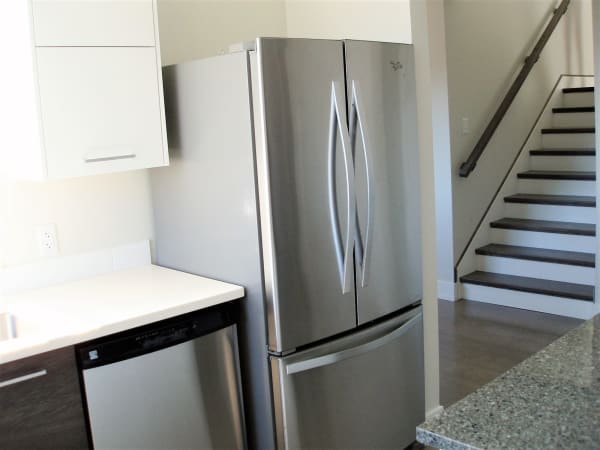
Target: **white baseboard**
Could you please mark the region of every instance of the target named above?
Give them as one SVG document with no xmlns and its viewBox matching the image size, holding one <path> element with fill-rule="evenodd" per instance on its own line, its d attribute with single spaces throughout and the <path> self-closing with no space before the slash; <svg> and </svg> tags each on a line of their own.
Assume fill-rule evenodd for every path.
<svg viewBox="0 0 600 450">
<path fill-rule="evenodd" d="M 124 269 L 151 264 L 150 247 L 148 240 L 76 255 L 50 258 L 29 264 L 6 268 L 0 272 L 0 295 L 9 295 L 24 290 L 40 288 Z"/>
<path fill-rule="evenodd" d="M 438 298 L 449 301 L 455 301 L 459 300 L 458 291 L 458 287 L 457 283 L 452 282 L 443 280 L 438 280 Z"/>
<path fill-rule="evenodd" d="M 429 420 L 438 416 L 443 412 L 444 408 L 443 406 L 439 405 L 435 407 L 426 412 L 426 420 Z"/>
<path fill-rule="evenodd" d="M 577 318 L 586 320 L 591 318 L 598 313 L 598 305 L 593 302 L 582 301 L 550 296 L 477 285 L 469 284 L 463 284 L 463 290 L 465 299 L 479 302 L 511 307 L 551 314 Z"/>
</svg>

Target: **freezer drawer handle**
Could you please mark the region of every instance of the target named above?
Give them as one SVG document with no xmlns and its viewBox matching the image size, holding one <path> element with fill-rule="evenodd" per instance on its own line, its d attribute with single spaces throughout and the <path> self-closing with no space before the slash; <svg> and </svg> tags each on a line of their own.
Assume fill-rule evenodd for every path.
<svg viewBox="0 0 600 450">
<path fill-rule="evenodd" d="M 344 92 L 339 82 L 332 81 L 328 155 L 328 190 L 330 214 L 330 219 L 338 268 L 343 294 L 350 292 L 353 284 L 352 247 L 354 243 L 353 224 L 356 213 L 354 178 L 354 169 L 352 161 L 349 135 L 344 115 L 345 110 L 341 104 L 341 99 L 344 99 Z M 345 170 L 347 218 L 346 222 L 347 226 L 345 242 L 342 246 L 342 239 L 338 215 L 336 189 L 336 145 L 338 132 L 340 136 Z"/>
<path fill-rule="evenodd" d="M 313 369 L 332 364 L 372 351 L 396 340 L 407 332 L 416 324 L 420 321 L 421 316 L 420 312 L 389 333 L 379 338 L 355 347 L 307 360 L 293 363 L 286 366 L 286 373 L 289 375 Z"/>
<path fill-rule="evenodd" d="M 373 179 L 371 159 L 371 150 L 369 136 L 366 121 L 362 107 L 364 104 L 361 97 L 358 80 L 352 80 L 351 90 L 350 137 L 352 153 L 355 156 L 357 139 L 357 131 L 360 131 L 360 135 L 365 163 L 365 168 L 367 196 L 367 214 L 365 236 L 363 241 L 358 215 L 358 209 L 356 216 L 356 250 L 357 258 L 360 269 L 359 279 L 361 287 L 366 287 L 368 282 L 368 268 L 370 259 L 372 235 L 372 226 L 374 214 L 373 207 Z"/>
<path fill-rule="evenodd" d="M 29 380 L 43 376 L 47 375 L 47 370 L 43 370 L 37 371 L 32 373 L 17 377 L 0 382 L 0 388 L 2 388 Z"/>
</svg>

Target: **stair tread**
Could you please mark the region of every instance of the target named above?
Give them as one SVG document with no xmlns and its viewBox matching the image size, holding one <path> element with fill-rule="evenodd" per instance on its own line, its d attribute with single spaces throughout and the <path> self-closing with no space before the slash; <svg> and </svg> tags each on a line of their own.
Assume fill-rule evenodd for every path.
<svg viewBox="0 0 600 450">
<path fill-rule="evenodd" d="M 549 233 L 566 234 L 588 236 L 595 236 L 595 232 L 596 228 L 595 224 L 557 221 L 539 220 L 515 218 L 504 218 L 490 223 L 491 228 L 523 230 Z"/>
<path fill-rule="evenodd" d="M 504 197 L 504 201 L 508 203 L 527 203 L 538 204 L 557 205 L 570 206 L 593 207 L 597 206 L 595 197 L 591 196 L 567 195 L 557 195 L 535 194 L 515 194 Z"/>
<path fill-rule="evenodd" d="M 587 92 L 594 92 L 594 88 L 593 86 L 589 86 L 587 87 L 565 88 L 562 89 L 563 93 L 568 93 Z"/>
<path fill-rule="evenodd" d="M 555 127 L 553 128 L 545 128 L 541 130 L 542 134 L 569 134 L 590 133 L 595 133 L 595 127 Z"/>
<path fill-rule="evenodd" d="M 592 149 L 558 149 L 554 150 L 542 149 L 530 150 L 530 155 L 535 156 L 595 156 L 595 149 L 591 148 Z"/>
<path fill-rule="evenodd" d="M 570 298 L 587 301 L 593 301 L 594 297 L 594 286 L 549 280 L 510 275 L 488 272 L 476 271 L 460 278 L 461 283 L 466 283 L 533 293 L 552 296 Z"/>
<path fill-rule="evenodd" d="M 476 254 L 480 255 L 504 257 L 544 262 L 590 267 L 595 267 L 595 254 L 589 253 L 567 251 L 528 247 L 499 244 L 489 244 L 476 250 Z"/>
<path fill-rule="evenodd" d="M 516 177 L 523 179 L 542 179 L 565 180 L 578 180 L 591 181 L 595 180 L 595 171 L 570 171 L 548 170 L 529 170 L 529 171 L 518 173 Z"/>
<path fill-rule="evenodd" d="M 553 108 L 552 111 L 554 113 L 580 113 L 595 112 L 595 107 L 593 106 L 589 106 L 581 107 L 583 106 L 580 106 L 576 107 L 561 107 Z"/>
</svg>

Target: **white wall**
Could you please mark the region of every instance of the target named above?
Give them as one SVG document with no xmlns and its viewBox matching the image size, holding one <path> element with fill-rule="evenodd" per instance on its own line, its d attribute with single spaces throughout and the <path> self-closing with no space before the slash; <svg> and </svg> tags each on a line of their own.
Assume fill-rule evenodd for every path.
<svg viewBox="0 0 600 450">
<path fill-rule="evenodd" d="M 40 260 L 35 229 L 38 224 L 56 223 L 61 255 L 70 255 L 151 239 L 153 234 L 151 208 L 148 182 L 145 171 L 133 172 L 39 183 L 35 182 L 0 182 L 0 225 L 0 268 L 11 267 Z"/>
<path fill-rule="evenodd" d="M 410 12 L 410 0 L 362 0 L 331 1 L 327 0 L 286 0 L 287 36 L 292 37 L 302 37 L 332 39 L 339 39 L 343 38 L 391 42 L 412 43 Z"/>
<path fill-rule="evenodd" d="M 228 50 L 230 44 L 251 40 L 259 36 L 286 36 L 285 0 L 158 0 L 159 25 L 163 66 L 187 60 L 216 55 Z"/>
<path fill-rule="evenodd" d="M 417 89 L 418 128 L 420 153 L 422 230 L 423 241 L 422 246 L 424 329 L 425 353 L 425 366 L 426 410 L 429 415 L 439 409 L 439 349 L 438 326 L 436 240 L 429 238 L 436 234 L 436 203 L 434 171 L 437 163 L 434 159 L 435 150 L 439 143 L 436 128 L 440 121 L 439 109 L 445 105 L 439 103 L 436 86 L 439 75 L 436 71 L 439 63 L 439 53 L 443 51 L 437 30 L 443 21 L 443 0 L 424 1 L 420 0 L 412 0 L 411 5 L 411 17 L 415 50 Z"/>
<path fill-rule="evenodd" d="M 458 177 L 459 166 L 466 159 L 540 34 L 557 2 L 553 0 L 524 1 L 520 0 L 493 1 L 446 0 L 445 7 L 452 165 L 454 260 L 458 258 L 527 135 L 560 74 L 593 74 L 591 0 L 572 0 L 567 13 L 561 21 L 521 91 L 472 174 L 467 179 Z M 471 134 L 462 134 L 461 120 L 464 116 L 470 119 Z"/>
</svg>

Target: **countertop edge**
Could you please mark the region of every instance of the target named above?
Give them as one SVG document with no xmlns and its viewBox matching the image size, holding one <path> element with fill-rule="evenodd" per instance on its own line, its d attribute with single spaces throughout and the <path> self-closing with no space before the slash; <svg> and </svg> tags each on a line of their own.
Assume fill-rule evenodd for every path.
<svg viewBox="0 0 600 450">
<path fill-rule="evenodd" d="M 126 317 L 120 320 L 100 325 L 95 328 L 82 332 L 66 331 L 64 335 L 59 335 L 50 338 L 37 336 L 26 337 L 0 343 L 0 364 L 3 364 L 48 352 L 61 348 L 76 345 L 81 343 L 167 319 L 243 298 L 246 290 L 241 286 L 225 283 L 232 288 L 202 297 L 201 293 L 197 300 L 185 300 L 178 304 L 172 304 L 162 309 L 157 309 L 131 317 Z M 180 273 L 190 275 L 184 272 Z M 200 278 L 210 279 L 198 276 Z"/>
<path fill-rule="evenodd" d="M 416 430 L 416 440 L 421 444 L 434 447 L 439 449 L 450 450 L 482 450 L 482 449 L 452 439 L 447 437 L 422 428 L 419 425 Z"/>
</svg>

